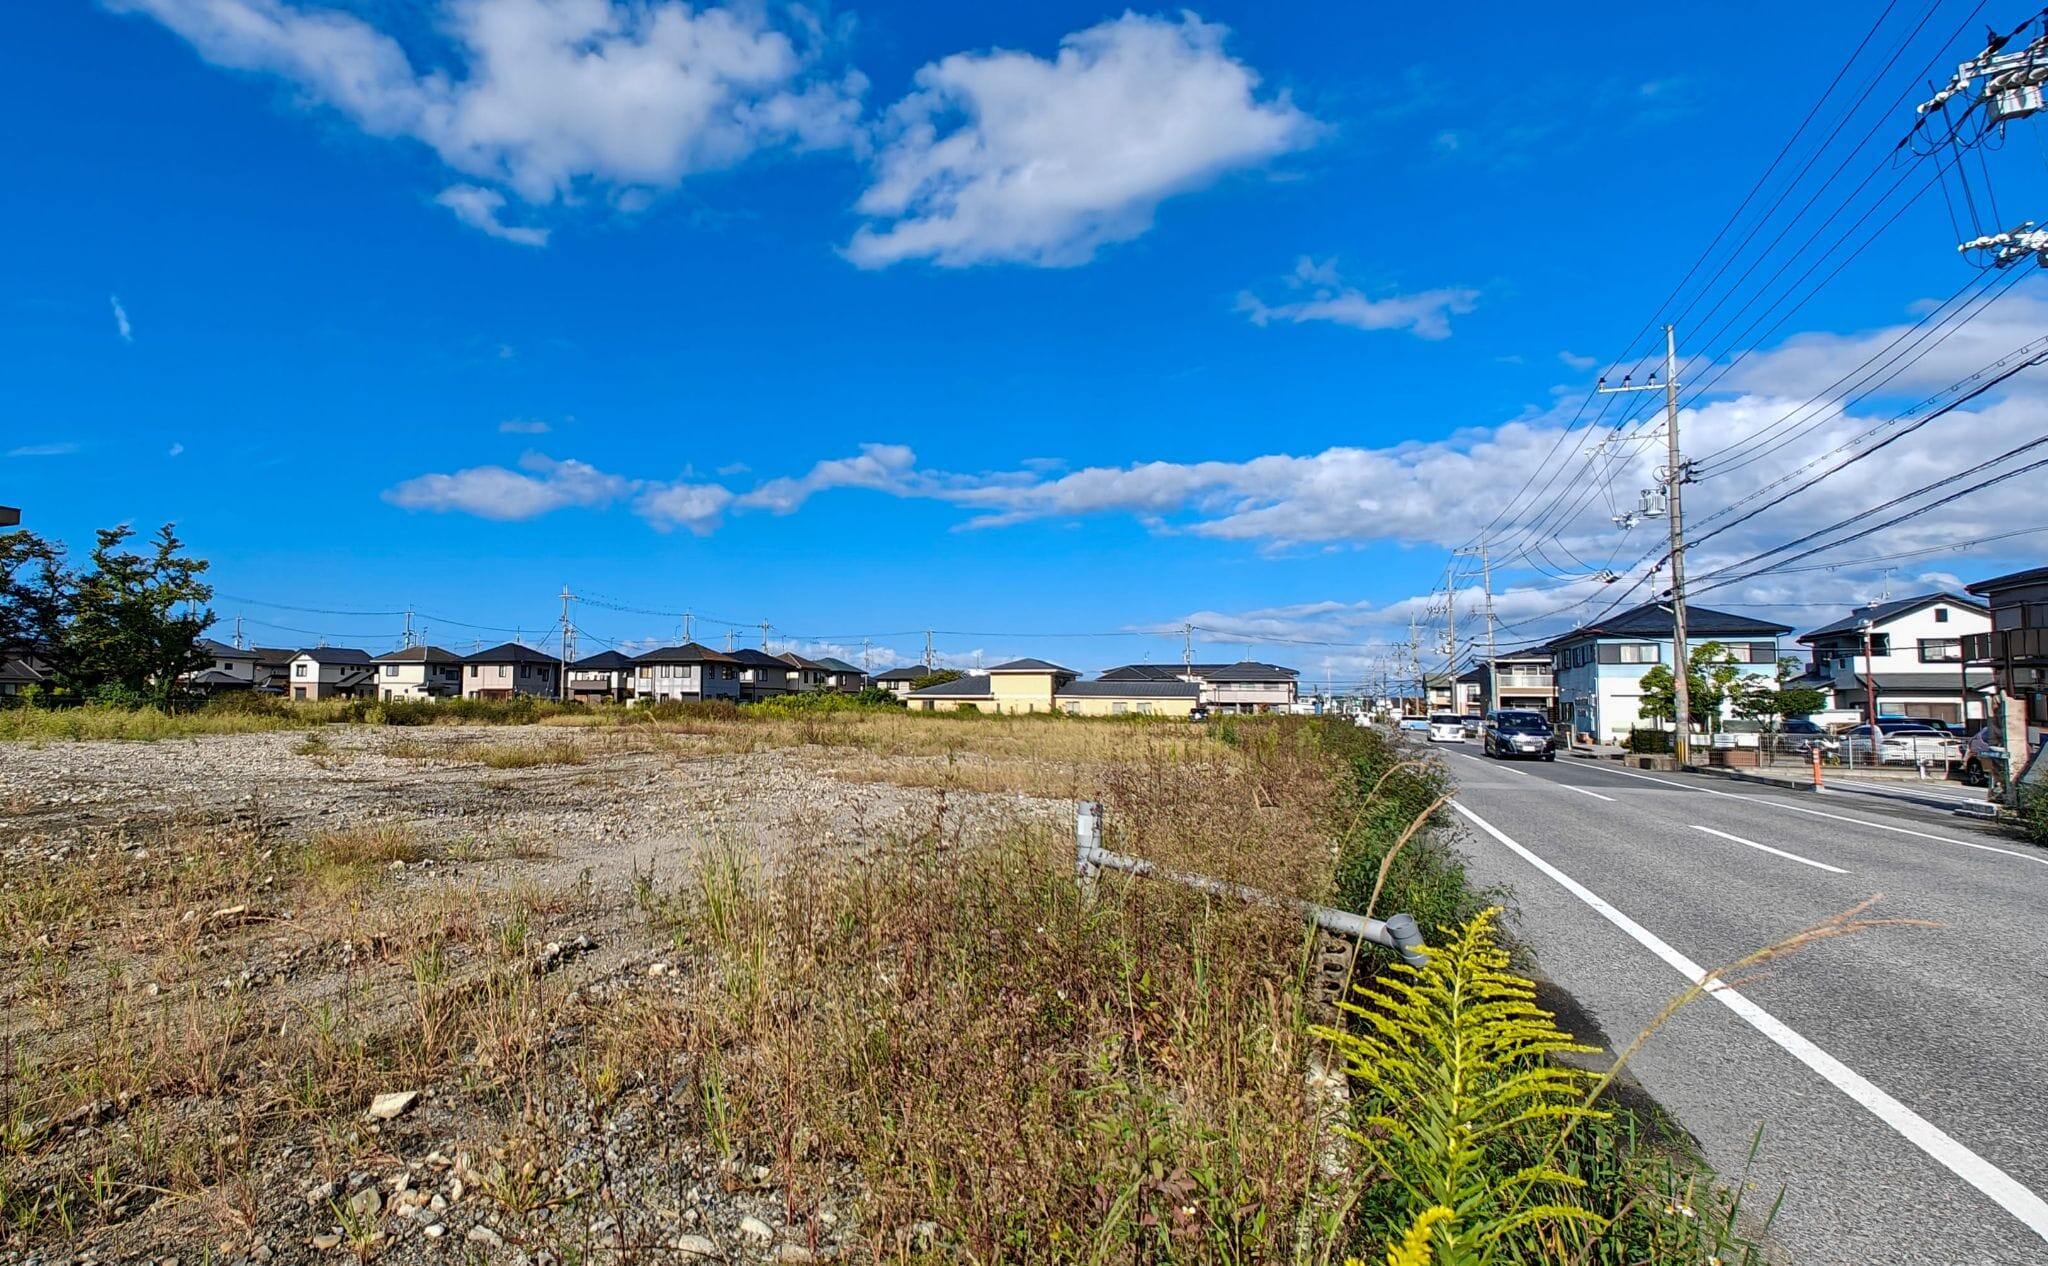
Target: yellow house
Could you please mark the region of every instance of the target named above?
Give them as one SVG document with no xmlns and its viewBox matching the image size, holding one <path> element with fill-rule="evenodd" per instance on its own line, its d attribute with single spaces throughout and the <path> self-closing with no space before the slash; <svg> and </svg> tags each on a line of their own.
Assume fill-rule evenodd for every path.
<svg viewBox="0 0 2048 1266">
<path fill-rule="evenodd" d="M 1148 715 L 1188 718 L 1199 701 L 1199 686 L 1183 681 L 1080 681 L 1076 672 L 1045 661 L 1027 658 L 996 665 L 981 676 L 970 676 L 909 692 L 905 700 L 911 711 L 952 711 L 966 708 L 1010 714 L 1052 712 L 1089 716 Z"/>
</svg>

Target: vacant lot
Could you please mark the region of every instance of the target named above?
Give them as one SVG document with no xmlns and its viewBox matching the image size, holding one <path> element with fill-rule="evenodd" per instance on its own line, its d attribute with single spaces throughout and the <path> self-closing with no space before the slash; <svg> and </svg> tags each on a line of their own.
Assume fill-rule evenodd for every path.
<svg viewBox="0 0 2048 1266">
<path fill-rule="evenodd" d="M 1344 779 L 1301 733 L 1224 741 L 1184 727 L 849 716 L 642 726 L 328 727 L 156 741 L 0 744 L 0 924 L 6 951 L 0 971 L 0 1258 L 17 1259 L 661 1261 L 927 1257 L 1269 1256 L 1331 1239 L 1349 1183 L 1302 1081 L 1309 1068 L 1297 924 L 1139 884 L 1088 906 L 1070 878 L 1073 798 L 1109 800 L 1114 845 L 1313 896 L 1329 882 Z"/>
</svg>

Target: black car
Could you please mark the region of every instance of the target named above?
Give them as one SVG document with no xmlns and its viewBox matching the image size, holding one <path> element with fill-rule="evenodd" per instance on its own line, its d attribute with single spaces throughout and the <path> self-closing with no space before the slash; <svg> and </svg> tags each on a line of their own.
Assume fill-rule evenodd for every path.
<svg viewBox="0 0 2048 1266">
<path fill-rule="evenodd" d="M 1500 710 L 1488 715 L 1483 734 L 1484 749 L 1487 756 L 1501 759 L 1518 757 L 1551 761 L 1556 759 L 1556 735 L 1547 718 L 1540 712 L 1521 710 Z"/>
</svg>

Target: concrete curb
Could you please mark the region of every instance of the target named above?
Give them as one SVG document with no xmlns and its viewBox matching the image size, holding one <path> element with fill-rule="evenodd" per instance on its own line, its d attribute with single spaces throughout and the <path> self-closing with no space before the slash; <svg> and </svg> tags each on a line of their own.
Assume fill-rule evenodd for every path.
<svg viewBox="0 0 2048 1266">
<path fill-rule="evenodd" d="M 1988 802 L 1982 810 L 1969 807 L 1959 807 L 1955 801 L 1915 794 L 1909 789 L 1894 791 L 1889 788 L 1876 789 L 1828 787 L 1823 783 L 1822 793 L 1845 795 L 1874 795 L 1880 799 L 1892 799 L 1976 819 L 1989 820 L 1995 816 L 1995 809 Z M 1809 784 L 1717 767 L 1696 766 L 1690 772 L 1712 775 L 1735 781 L 1815 794 L 1815 789 Z"/>
</svg>

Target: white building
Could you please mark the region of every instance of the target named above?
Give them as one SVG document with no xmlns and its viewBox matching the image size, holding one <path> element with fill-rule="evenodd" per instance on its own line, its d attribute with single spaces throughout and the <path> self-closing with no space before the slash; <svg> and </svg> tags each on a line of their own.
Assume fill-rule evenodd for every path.
<svg viewBox="0 0 2048 1266">
<path fill-rule="evenodd" d="M 437 647 L 413 646 L 377 656 L 376 694 L 378 698 L 388 700 L 437 699 L 457 696 L 462 693 L 462 657 Z"/>
<path fill-rule="evenodd" d="M 1814 719 L 1830 724 L 1869 720 L 1873 699 L 1877 717 L 1910 717 L 1948 722 L 1982 721 L 1985 715 L 1983 690 L 1993 682 L 1990 667 L 1964 668 L 1962 638 L 1991 630 L 1990 610 L 1980 602 L 1957 594 L 1938 592 L 1872 604 L 1854 610 L 1847 616 L 1803 635 L 1797 640 L 1812 651 L 1809 666 L 1796 684 L 1814 687 L 1827 695 L 1827 709 Z"/>
</svg>

